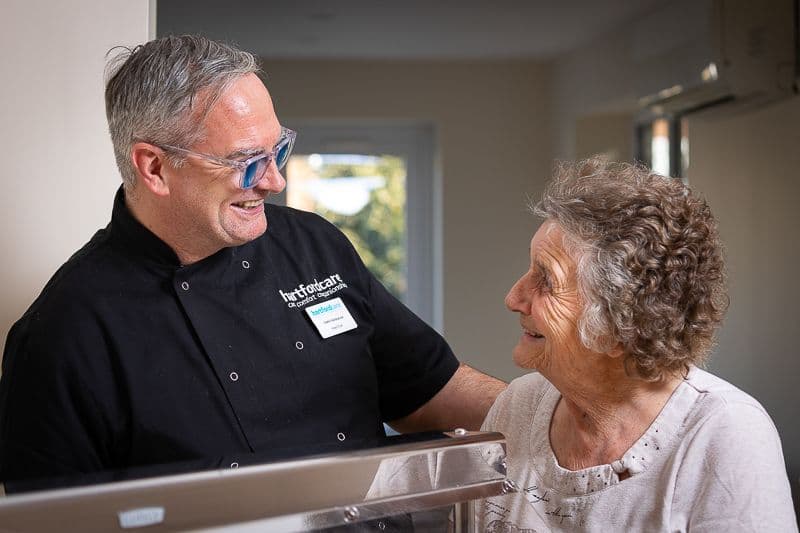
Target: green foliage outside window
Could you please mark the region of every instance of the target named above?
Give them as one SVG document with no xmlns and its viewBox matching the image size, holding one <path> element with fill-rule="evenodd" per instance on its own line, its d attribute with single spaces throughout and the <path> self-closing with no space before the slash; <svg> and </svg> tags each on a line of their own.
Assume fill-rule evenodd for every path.
<svg viewBox="0 0 800 533">
<path fill-rule="evenodd" d="M 385 185 L 370 191 L 370 200 L 363 209 L 353 215 L 343 215 L 318 205 L 316 211 L 343 231 L 353 244 L 366 265 L 391 293 L 403 301 L 407 288 L 405 239 L 406 172 L 403 158 L 391 156 L 373 157 L 374 164 L 326 164 L 319 169 L 319 178 L 361 177 L 380 176 L 385 179 Z"/>
</svg>

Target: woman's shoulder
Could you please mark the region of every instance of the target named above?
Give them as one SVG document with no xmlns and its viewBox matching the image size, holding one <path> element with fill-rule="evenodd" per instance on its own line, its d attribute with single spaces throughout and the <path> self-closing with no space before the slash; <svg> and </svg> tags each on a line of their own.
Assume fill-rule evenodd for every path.
<svg viewBox="0 0 800 533">
<path fill-rule="evenodd" d="M 681 449 L 676 455 L 682 457 L 676 483 L 675 494 L 687 499 L 686 505 L 693 508 L 693 521 L 701 528 L 705 520 L 724 528 L 719 509 L 732 510 L 724 516 L 730 529 L 765 530 L 782 530 L 784 525 L 794 520 L 791 493 L 778 431 L 765 409 L 756 399 L 723 379 L 699 369 L 692 369 L 685 382 L 699 393 L 694 407 L 687 416 L 684 425 L 686 431 L 679 443 Z M 698 476 L 698 472 L 713 473 L 713 476 Z M 762 514 L 763 509 L 769 509 L 770 513 Z"/>
<path fill-rule="evenodd" d="M 503 394 L 516 395 L 529 395 L 534 394 L 550 387 L 551 385 L 549 381 L 541 374 L 537 372 L 530 372 L 511 381 L 511 382 Z"/>
<path fill-rule="evenodd" d="M 483 429 L 488 430 L 498 430 L 503 427 L 512 426 L 522 423 L 529 424 L 541 403 L 544 396 L 549 392 L 557 393 L 548 380 L 538 373 L 534 372 L 514 379 L 498 397 L 487 416 Z"/>
<path fill-rule="evenodd" d="M 745 415 L 749 412 L 753 416 L 771 421 L 766 411 L 759 401 L 749 394 L 724 379 L 699 368 L 691 368 L 685 383 L 696 390 L 699 395 L 699 400 L 695 415 L 698 419 L 705 419 L 710 416 L 716 418 L 725 418 L 731 415 Z"/>
<path fill-rule="evenodd" d="M 695 389 L 699 394 L 694 407 L 687 417 L 685 424 L 687 432 L 686 439 L 696 444 L 702 444 L 705 449 L 730 461 L 739 460 L 743 465 L 755 457 L 765 454 L 777 460 L 778 465 L 782 465 L 782 451 L 778 431 L 772 419 L 758 400 L 725 380 L 706 371 L 694 368 L 687 378 L 687 384 Z"/>
</svg>

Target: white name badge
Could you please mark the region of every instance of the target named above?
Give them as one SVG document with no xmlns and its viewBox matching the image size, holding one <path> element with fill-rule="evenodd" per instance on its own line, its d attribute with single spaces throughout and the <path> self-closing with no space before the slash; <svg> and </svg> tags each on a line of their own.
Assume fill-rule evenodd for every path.
<svg viewBox="0 0 800 533">
<path fill-rule="evenodd" d="M 357 324 L 339 297 L 308 307 L 305 310 L 308 315 L 323 338 L 328 338 L 353 329 L 357 328 Z"/>
</svg>

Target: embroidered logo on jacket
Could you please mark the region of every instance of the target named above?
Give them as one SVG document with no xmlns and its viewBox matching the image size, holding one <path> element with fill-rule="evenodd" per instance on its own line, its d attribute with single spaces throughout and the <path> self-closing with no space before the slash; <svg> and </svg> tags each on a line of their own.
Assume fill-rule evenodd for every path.
<svg viewBox="0 0 800 533">
<path fill-rule="evenodd" d="M 320 298 L 327 298 L 338 291 L 348 287 L 337 272 L 321 280 L 314 279 L 313 281 L 299 284 L 296 288 L 285 291 L 281 290 L 278 291 L 282 298 L 289 308 L 299 308 L 315 301 Z"/>
</svg>

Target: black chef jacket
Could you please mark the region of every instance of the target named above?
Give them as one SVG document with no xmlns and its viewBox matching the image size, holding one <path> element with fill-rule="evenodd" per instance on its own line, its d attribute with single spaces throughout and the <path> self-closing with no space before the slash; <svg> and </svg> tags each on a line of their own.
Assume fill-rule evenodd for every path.
<svg viewBox="0 0 800 533">
<path fill-rule="evenodd" d="M 131 216 L 121 189 L 116 196 L 111 223 L 59 269 L 24 316 L 12 327 L 6 343 L 0 387 L 0 480 L 18 479 L 295 447 L 300 455 L 306 445 L 346 443 L 383 435 L 382 421 L 400 418 L 414 411 L 437 393 L 455 372 L 458 363 L 444 339 L 395 299 L 369 272 L 343 234 L 317 215 L 267 204 L 268 231 L 261 237 L 242 246 L 225 249 L 197 263 L 184 267 L 170 248 Z M 355 321 L 355 328 L 324 339 L 305 309 L 338 298 Z"/>
</svg>

